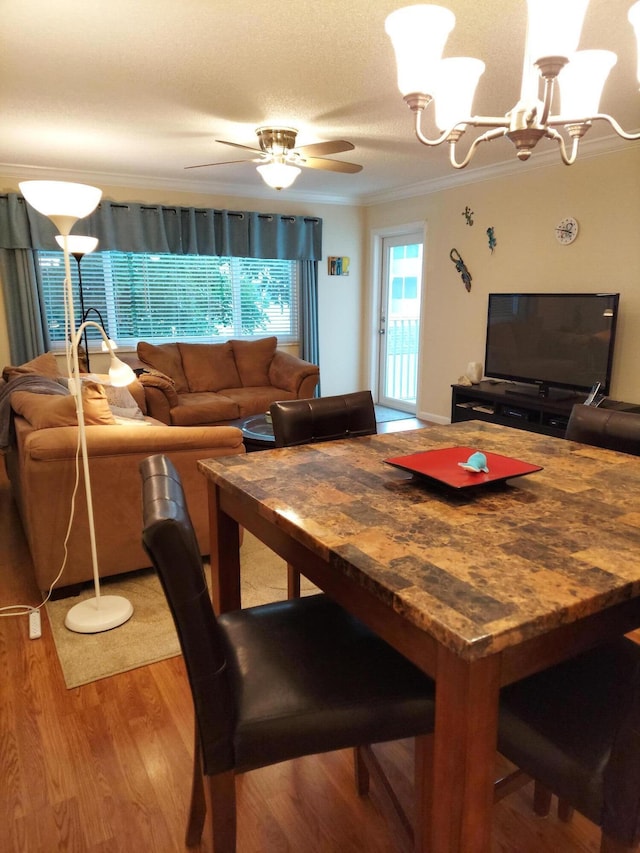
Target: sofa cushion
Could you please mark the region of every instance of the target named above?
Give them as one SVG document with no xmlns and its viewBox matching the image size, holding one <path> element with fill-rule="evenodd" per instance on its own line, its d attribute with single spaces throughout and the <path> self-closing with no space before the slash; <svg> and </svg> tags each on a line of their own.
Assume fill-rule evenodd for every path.
<svg viewBox="0 0 640 853">
<path fill-rule="evenodd" d="M 142 362 L 167 375 L 174 381 L 176 391 L 180 393 L 189 391 L 188 383 L 184 372 L 180 350 L 177 343 L 171 343 L 159 345 L 154 345 L 140 340 L 137 347 L 138 356 Z"/>
<path fill-rule="evenodd" d="M 213 424 L 223 421 L 237 419 L 240 415 L 239 406 L 232 400 L 225 396 L 211 392 L 202 392 L 179 395 L 179 405 L 171 409 L 171 417 L 173 425 L 188 426 L 207 424 Z"/>
<path fill-rule="evenodd" d="M 16 413 L 22 416 L 36 429 L 44 429 L 63 426 L 74 426 L 78 423 L 74 396 L 70 394 L 62 396 L 41 394 L 25 391 L 16 391 L 11 394 L 11 406 Z M 104 390 L 100 385 L 94 382 L 83 382 L 82 389 L 84 420 L 86 425 L 114 425 L 116 421 L 111 413 Z"/>
<path fill-rule="evenodd" d="M 47 352 L 20 366 L 6 366 L 3 371 L 3 378 L 8 381 L 22 375 L 29 374 L 36 374 L 55 379 L 60 376 L 55 355 L 51 352 Z"/>
<path fill-rule="evenodd" d="M 295 399 L 295 393 L 271 386 L 224 389 L 222 393 L 236 403 L 239 413 L 236 417 L 245 417 L 266 412 L 272 403 L 277 401 Z"/>
<path fill-rule="evenodd" d="M 264 386 L 270 385 L 269 368 L 276 351 L 277 343 L 277 337 L 274 336 L 251 341 L 239 340 L 233 340 L 229 342 L 233 348 L 237 368 L 241 381 L 237 383 L 227 383 L 219 388 L 232 387 L 237 384 L 245 387 Z"/>
<path fill-rule="evenodd" d="M 233 349 L 230 342 L 218 344 L 178 344 L 181 352 L 185 375 L 191 392 L 214 392 L 226 387 L 240 385 L 241 381 L 235 363 Z"/>
</svg>

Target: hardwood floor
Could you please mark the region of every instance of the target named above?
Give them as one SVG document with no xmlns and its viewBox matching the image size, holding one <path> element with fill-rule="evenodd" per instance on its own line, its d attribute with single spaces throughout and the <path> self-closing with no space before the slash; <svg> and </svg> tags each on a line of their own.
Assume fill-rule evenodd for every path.
<svg viewBox="0 0 640 853">
<path fill-rule="evenodd" d="M 0 618 L 0 849 L 3 853 L 69 851 L 80 853 L 171 853 L 183 851 L 190 782 L 193 713 L 182 658 L 171 659 L 71 690 L 64 685 L 47 620 L 43 614 L 42 639 L 29 641 L 27 616 Z M 350 751 L 345 751 L 296 760 L 250 773 L 237 779 L 239 810 L 238 853 L 402 853 L 406 850 L 394 824 L 383 814 L 375 788 L 369 797 L 359 798 L 355 792 Z M 570 853 L 599 850 L 599 831 L 578 814 L 568 826 L 553 817 L 538 819 L 531 809 L 531 785 L 495 806 L 493 853 Z M 38 599 L 28 554 L 3 467 L 0 463 L 0 606 L 18 603 L 36 604 Z M 411 748 L 405 742 L 377 748 L 401 800 L 410 803 Z M 198 850 L 211 852 L 205 843 Z"/>
</svg>

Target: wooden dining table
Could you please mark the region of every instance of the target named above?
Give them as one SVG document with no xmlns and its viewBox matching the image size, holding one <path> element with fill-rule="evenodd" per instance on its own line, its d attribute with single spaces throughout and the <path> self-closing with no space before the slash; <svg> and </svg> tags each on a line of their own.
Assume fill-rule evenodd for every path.
<svg viewBox="0 0 640 853">
<path fill-rule="evenodd" d="M 416 851 L 483 853 L 490 850 L 495 757 L 500 687 L 616 636 L 640 627 L 640 458 L 560 439 L 477 421 L 462 423 L 201 461 L 199 465 L 208 482 L 211 534 L 212 595 L 218 612 L 240 607 L 239 525 L 247 529 L 436 680 L 436 712 L 433 754 L 417 754 L 419 778 L 414 834 Z M 469 473 L 469 485 L 458 488 L 390 466 L 385 459 L 447 448 L 496 454 L 543 468 L 527 475 L 492 483 L 482 474 Z M 419 739 L 418 750 L 426 750 L 428 739 Z"/>
</svg>

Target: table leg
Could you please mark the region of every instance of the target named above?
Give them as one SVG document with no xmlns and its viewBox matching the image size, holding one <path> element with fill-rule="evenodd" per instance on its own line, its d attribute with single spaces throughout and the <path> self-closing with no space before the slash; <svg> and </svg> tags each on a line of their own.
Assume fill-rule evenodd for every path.
<svg viewBox="0 0 640 853">
<path fill-rule="evenodd" d="M 472 662 L 464 661 L 448 650 L 439 648 L 436 681 L 436 723 L 433 750 L 430 832 L 432 844 L 428 845 L 428 835 L 425 831 L 416 833 L 416 853 L 489 853 L 491 845 L 491 830 L 499 693 L 499 657 L 491 657 Z M 428 819 L 426 807 L 422 813 Z"/>
<path fill-rule="evenodd" d="M 208 481 L 211 578 L 212 582 L 211 594 L 214 608 L 217 614 L 232 610 L 239 609 L 241 605 L 240 582 L 239 524 L 232 518 L 224 513 L 220 507 L 220 492 L 215 483 Z"/>
</svg>

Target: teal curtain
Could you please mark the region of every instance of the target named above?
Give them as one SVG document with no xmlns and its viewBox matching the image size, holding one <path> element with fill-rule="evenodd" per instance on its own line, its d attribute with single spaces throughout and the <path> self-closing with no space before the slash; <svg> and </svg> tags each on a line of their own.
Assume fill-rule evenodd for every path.
<svg viewBox="0 0 640 853">
<path fill-rule="evenodd" d="M 318 264 L 314 261 L 300 261 L 300 295 L 299 318 L 300 342 L 300 357 L 319 366 L 318 305 Z M 320 382 L 316 389 L 316 396 L 320 396 Z"/>
<path fill-rule="evenodd" d="M 208 255 L 295 260 L 320 260 L 322 253 L 322 222 L 320 218 L 212 209 L 188 208 L 132 203 L 119 203 L 106 200 L 101 202 L 95 212 L 77 223 L 72 230 L 74 234 L 98 237 L 101 250 L 108 251 Z M 16 225 L 6 221 L 6 210 L 10 218 L 19 215 L 19 237 L 24 238 L 24 208 L 28 222 L 29 248 L 52 250 L 58 249 L 55 239 L 56 229 L 49 219 L 25 204 L 18 206 L 14 203 L 0 207 L 0 247 L 4 246 L 5 234 Z"/>
<path fill-rule="evenodd" d="M 322 258 L 322 222 L 321 218 L 239 211 L 115 202 L 103 200 L 94 213 L 74 225 L 73 234 L 98 237 L 101 250 L 108 251 L 212 255 L 292 260 L 300 262 L 304 306 L 302 310 L 301 349 L 314 355 L 308 359 L 318 363 L 317 294 L 317 262 Z M 0 250 L 2 254 L 2 273 L 6 307 L 11 337 L 12 359 L 14 345 L 28 352 L 25 361 L 45 351 L 49 345 L 36 268 L 32 255 L 33 250 L 57 250 L 56 229 L 49 219 L 36 211 L 16 193 L 0 196 Z M 16 254 L 23 250 L 31 256 L 29 260 Z"/>
</svg>

